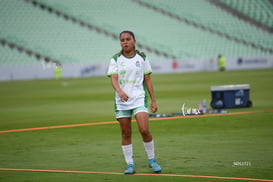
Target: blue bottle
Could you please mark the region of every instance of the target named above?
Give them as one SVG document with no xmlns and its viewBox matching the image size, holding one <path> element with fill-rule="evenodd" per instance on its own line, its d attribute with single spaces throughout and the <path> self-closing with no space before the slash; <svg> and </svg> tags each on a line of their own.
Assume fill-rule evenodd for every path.
<svg viewBox="0 0 273 182">
<path fill-rule="evenodd" d="M 204 99 L 202 103 L 203 107 L 203 113 L 206 113 L 207 112 L 207 108 L 206 99 Z"/>
</svg>

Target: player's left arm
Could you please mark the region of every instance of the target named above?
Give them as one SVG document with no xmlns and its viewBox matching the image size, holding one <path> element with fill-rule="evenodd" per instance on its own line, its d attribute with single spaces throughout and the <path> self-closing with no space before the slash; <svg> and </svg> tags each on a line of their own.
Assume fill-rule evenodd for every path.
<svg viewBox="0 0 273 182">
<path fill-rule="evenodd" d="M 144 81 L 146 85 L 146 87 L 150 96 L 151 102 L 151 112 L 155 113 L 158 110 L 155 96 L 152 82 L 151 75 L 152 74 L 145 74 L 144 77 Z"/>
</svg>

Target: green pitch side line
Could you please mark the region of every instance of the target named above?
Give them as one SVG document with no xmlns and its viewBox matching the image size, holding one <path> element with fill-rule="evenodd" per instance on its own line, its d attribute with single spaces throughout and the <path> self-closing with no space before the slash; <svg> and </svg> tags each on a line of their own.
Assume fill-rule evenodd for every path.
<svg viewBox="0 0 273 182">
<path fill-rule="evenodd" d="M 40 130 L 51 129 L 64 128 L 77 127 L 84 126 L 99 125 L 112 124 L 116 124 L 119 122 L 115 121 L 110 121 L 106 122 L 100 122 L 92 123 L 74 124 L 67 125 L 51 126 L 44 127 L 30 128 L 20 129 L 8 130 L 4 130 L 0 131 L 0 133 L 7 133 L 16 132 L 31 131 Z M 257 111 L 239 112 L 230 113 L 216 114 L 211 114 L 197 115 L 183 116 L 169 117 L 155 118 L 151 118 L 149 119 L 150 121 L 163 120 L 182 119 L 183 118 L 195 118 L 204 117 L 221 116 L 238 115 L 247 114 L 264 113 L 269 112 L 273 112 L 273 110 L 265 110 L 263 111 Z M 135 120 L 132 121 L 135 122 Z"/>
<path fill-rule="evenodd" d="M 170 174 L 151 174 L 137 173 L 133 175 L 144 176 L 155 176 L 174 177 L 185 177 L 200 178 L 219 179 L 237 180 L 246 181 L 251 181 L 268 182 L 273 182 L 273 180 L 267 179 L 262 179 L 244 178 L 228 177 L 210 176 L 192 175 L 188 175 Z M 79 171 L 61 170 L 53 170 L 35 169 L 23 169 L 5 168 L 0 168 L 0 171 L 16 171 L 35 172 L 40 172 L 59 173 L 68 173 L 87 174 L 98 174 L 117 175 L 124 175 L 123 173 L 107 172 L 99 172 L 83 171 Z"/>
</svg>

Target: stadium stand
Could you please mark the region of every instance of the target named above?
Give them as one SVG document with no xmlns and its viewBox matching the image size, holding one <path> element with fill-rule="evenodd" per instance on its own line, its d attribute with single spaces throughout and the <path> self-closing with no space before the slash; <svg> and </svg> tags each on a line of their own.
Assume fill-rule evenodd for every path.
<svg viewBox="0 0 273 182">
<path fill-rule="evenodd" d="M 97 58 L 98 60 L 102 59 L 97 51 L 103 52 L 100 49 L 111 55 L 114 52 L 100 45 L 107 42 L 109 46 L 116 48 L 116 41 L 110 40 L 104 36 L 80 27 L 81 26 L 76 26 L 72 23 L 64 20 L 47 12 L 34 7 L 30 4 L 28 4 L 23 1 L 18 1 L 11 3 L 13 1 L 6 1 L 6 4 L 11 6 L 10 8 L 6 8 L 7 13 L 6 20 L 2 25 L 2 30 L 5 34 L 5 38 L 10 39 L 10 37 L 17 39 L 14 43 L 27 47 L 36 52 L 53 57 L 63 62 L 92 61 L 95 61 L 90 59 L 90 54 Z M 24 45 L 21 45 L 22 41 Z"/>
<path fill-rule="evenodd" d="M 171 17 L 178 19 L 180 18 L 190 25 L 212 33 L 217 34 L 225 38 L 234 40 L 254 47 L 263 50 L 267 50 L 272 51 L 273 40 L 271 37 L 271 35 L 244 22 L 223 11 L 219 8 L 216 8 L 206 1 L 202 0 L 186 1 L 188 0 L 173 0 L 171 4 L 163 0 L 154 1 L 144 0 L 134 0 L 147 7 L 152 7 L 152 9 L 158 8 L 160 12 L 167 14 Z M 189 8 L 190 7 L 195 7 L 195 9 Z"/>
<path fill-rule="evenodd" d="M 17 65 L 21 65 L 38 64 L 36 63 L 40 60 L 36 58 L 38 57 L 32 56 L 27 52 L 27 51 L 20 47 L 17 47 L 13 44 L 3 43 L 1 42 L 0 50 L 1 60 L 1 65 L 10 65 L 14 66 Z M 4 44 L 6 45 L 3 45 Z"/>
<path fill-rule="evenodd" d="M 273 4 L 271 3 L 267 0 L 258 0 L 260 1 L 252 0 L 248 0 L 248 4 L 243 1 L 223 0 L 221 0 L 219 1 L 227 5 L 236 10 L 260 23 L 273 29 Z"/>
<path fill-rule="evenodd" d="M 120 49 L 118 42 L 118 34 L 123 30 L 128 29 L 134 31 L 136 35 L 138 48 L 147 53 L 151 60 L 176 59 L 209 58 L 214 58 L 220 53 L 228 57 L 241 56 L 247 56 L 271 55 L 273 51 L 273 40 L 271 34 L 255 27 L 223 11 L 218 7 L 205 0 L 196 0 L 192 1 L 184 0 L 173 0 L 169 1 L 159 0 L 155 1 L 141 0 L 120 0 L 116 1 L 108 0 L 68 0 L 64 1 L 46 0 L 1 0 L 0 22 L 1 30 L 0 34 L 1 44 L 1 55 L 5 55 L 5 60 L 1 57 L 0 64 L 6 64 L 10 62 L 17 64 L 18 60 L 28 63 L 34 63 L 33 58 L 65 63 L 78 62 L 108 62 L 111 56 Z M 10 49 L 13 51 L 17 50 L 13 57 L 7 49 L 13 45 L 16 49 Z M 27 55 L 22 59 L 15 60 L 17 55 L 23 53 Z"/>
</svg>

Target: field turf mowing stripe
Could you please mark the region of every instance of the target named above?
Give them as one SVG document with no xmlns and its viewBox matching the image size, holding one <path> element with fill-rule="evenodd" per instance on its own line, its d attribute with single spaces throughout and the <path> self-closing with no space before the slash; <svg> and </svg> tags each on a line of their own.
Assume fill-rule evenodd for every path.
<svg viewBox="0 0 273 182">
<path fill-rule="evenodd" d="M 137 173 L 133 175 L 144 176 L 156 176 L 175 177 L 185 177 L 200 178 L 219 179 L 235 180 L 248 181 L 270 182 L 273 182 L 273 180 L 267 179 L 261 179 L 245 178 L 227 177 L 214 176 L 210 176 L 192 175 L 188 175 L 170 174 L 151 174 Z M 98 174 L 117 175 L 124 175 L 123 173 L 105 172 L 99 172 L 83 171 L 79 171 L 61 170 L 53 170 L 35 169 L 24 169 L 6 168 L 0 168 L 0 171 L 16 171 L 35 172 L 41 172 L 60 173 L 68 173 L 87 174 Z"/>
<path fill-rule="evenodd" d="M 115 121 L 108 121 L 106 122 L 87 123 L 79 124 L 62 125 L 56 126 L 52 126 L 33 128 L 18 129 L 10 130 L 6 130 L 0 131 L 0 133 L 7 133 L 16 132 L 31 131 L 38 130 L 53 129 L 62 128 L 77 127 L 82 126 L 99 125 L 112 124 L 116 124 L 119 122 Z M 234 115 L 251 114 L 260 113 L 273 112 L 273 110 L 265 110 L 261 111 L 257 111 L 239 112 L 228 113 L 218 114 L 211 114 L 197 115 L 183 116 L 169 117 L 153 118 L 148 119 L 152 121 L 159 120 L 165 120 L 176 119 L 187 118 L 206 117 L 219 116 Z M 134 122 L 136 121 L 134 120 L 133 120 Z"/>
</svg>

